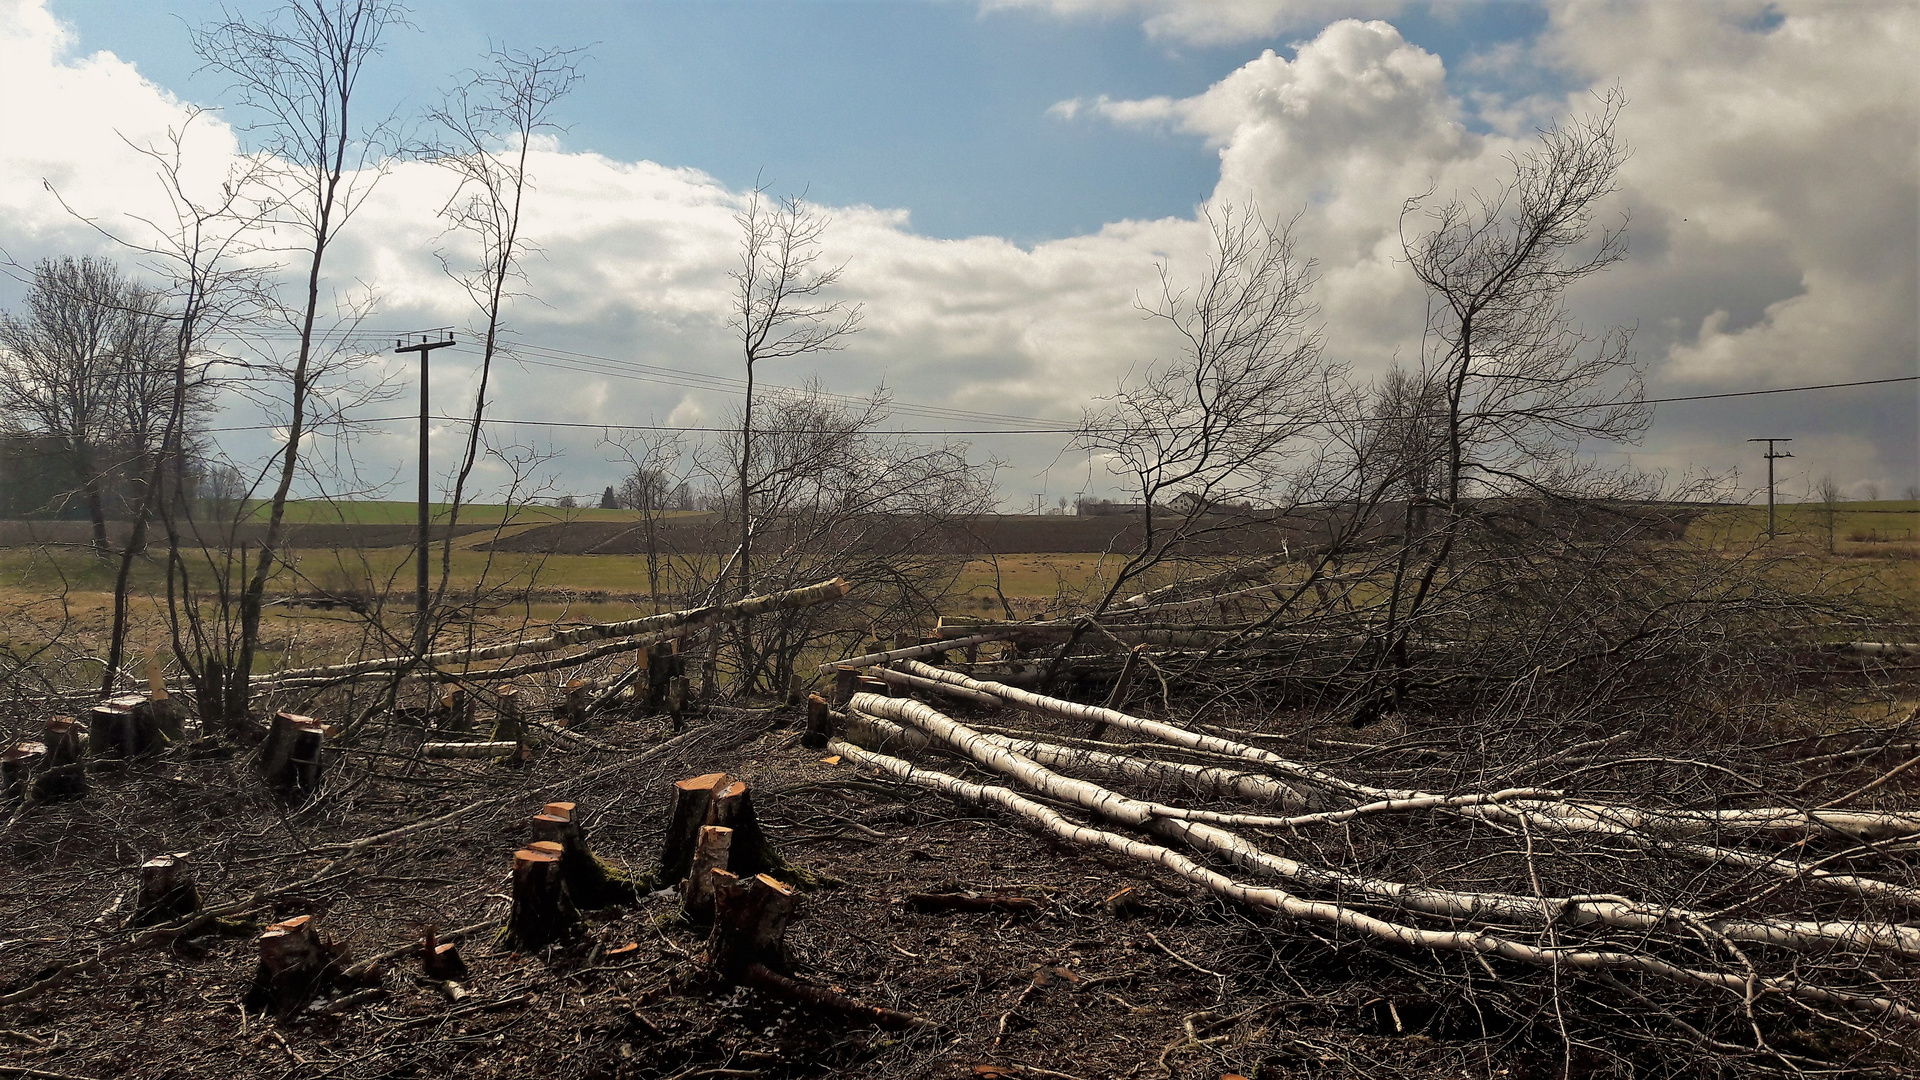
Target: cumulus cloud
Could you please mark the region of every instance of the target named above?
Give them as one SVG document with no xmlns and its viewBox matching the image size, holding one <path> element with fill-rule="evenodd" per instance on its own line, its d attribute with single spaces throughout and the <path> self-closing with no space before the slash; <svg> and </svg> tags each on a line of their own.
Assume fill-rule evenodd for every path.
<svg viewBox="0 0 1920 1080">
<path fill-rule="evenodd" d="M 1574 296 L 1583 322 L 1633 324 L 1657 387 L 1690 392 L 1914 373 L 1917 218 L 1915 11 L 1906 5 L 1560 3 L 1545 34 L 1499 64 L 1552 68 L 1583 89 L 1567 98 L 1464 98 L 1441 61 L 1384 20 L 1325 20 L 1330 4 L 1138 1 L 1116 8 L 1170 41 L 1311 27 L 1297 47 L 1262 51 L 1197 95 L 1120 100 L 1088 92 L 1052 108 L 1059 122 L 1161 128 L 1213 147 L 1221 165 L 1214 197 L 1294 220 L 1300 250 L 1319 259 L 1319 299 L 1331 353 L 1365 375 L 1418 356 L 1425 300 L 1401 260 L 1401 207 L 1410 195 L 1487 191 L 1543 119 L 1593 105 L 1584 88 L 1621 84 L 1631 100 L 1622 125 L 1635 150 L 1614 208 L 1632 213 L 1633 257 Z M 1133 306 L 1156 287 L 1156 262 L 1185 274 L 1204 264 L 1206 231 L 1193 217 L 1113 222 L 1093 233 L 1025 247 L 992 235 L 946 240 L 916 235 L 904 208 L 831 207 L 830 254 L 851 258 L 843 290 L 866 305 L 868 330 L 817 369 L 832 390 L 859 393 L 883 381 L 902 399 L 1066 420 L 1123 374 L 1172 348 Z M 738 373 L 724 318 L 740 194 L 694 168 L 581 153 L 556 142 L 536 148 L 526 231 L 539 245 L 511 321 L 521 342 L 724 377 Z M 0 245 L 17 258 L 99 249 L 100 237 L 68 216 L 41 186 L 45 177 L 79 210 L 103 215 L 160 210 L 147 168 L 122 140 L 151 141 L 184 119 L 186 107 L 111 54 L 86 55 L 38 2 L 0 0 L 0 97 L 42 103 L 0 119 Z M 1900 393 L 1666 413 L 1636 462 L 1673 467 L 1738 464 L 1745 434 L 1793 434 L 1807 467 L 1897 490 L 1914 479 L 1914 396 Z M 344 236 L 331 271 L 342 291 L 370 282 L 381 297 L 377 326 L 464 324 L 472 310 L 433 256 L 460 250 L 435 222 L 449 179 L 427 163 L 394 167 Z M 597 423 L 713 423 L 735 400 L 609 364 L 553 369 L 530 352 L 500 370 L 494 405 L 500 415 Z M 551 433 L 572 485 L 582 492 L 618 479 L 593 433 Z M 212 179 L 237 147 L 228 127 L 202 120 L 194 149 Z M 989 446 L 1034 474 L 1053 463 L 1058 441 L 1024 440 Z M 455 349 L 434 380 L 449 403 L 471 386 L 471 355 Z M 407 438 L 368 439 L 362 456 L 404 461 Z M 1050 12 L 1075 16 L 1097 5 L 1053 0 Z M 1379 15 L 1388 5 L 1340 4 L 1341 14 Z M 773 381 L 803 382 L 814 370 L 766 372 Z M 384 370 L 397 381 L 411 377 L 407 363 L 392 358 Z M 436 436 L 436 454 L 461 436 L 451 428 Z"/>
<path fill-rule="evenodd" d="M 1016 9 L 1037 9 L 1061 18 L 1120 17 L 1140 19 L 1148 36 L 1155 40 L 1201 46 L 1217 46 L 1269 39 L 1282 32 L 1318 26 L 1341 16 L 1393 14 L 1404 6 L 1397 0 L 1166 0 L 983 0 L 982 9 L 989 12 Z"/>
</svg>

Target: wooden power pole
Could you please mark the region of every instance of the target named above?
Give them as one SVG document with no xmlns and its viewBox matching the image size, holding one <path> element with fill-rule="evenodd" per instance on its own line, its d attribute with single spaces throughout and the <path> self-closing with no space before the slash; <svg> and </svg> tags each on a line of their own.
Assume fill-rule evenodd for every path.
<svg viewBox="0 0 1920 1080">
<path fill-rule="evenodd" d="M 418 466 L 418 528 L 416 558 L 416 646 L 422 653 L 428 648 L 430 631 L 429 571 L 430 478 L 429 471 L 429 357 L 432 350 L 455 344 L 452 331 L 438 330 L 408 335 L 396 341 L 396 353 L 418 352 L 420 362 L 420 400 Z"/>
<path fill-rule="evenodd" d="M 1767 446 L 1766 457 L 1768 469 L 1768 516 L 1767 523 L 1769 540 L 1774 539 L 1776 534 L 1775 519 L 1775 460 L 1793 457 L 1791 453 L 1782 451 L 1776 453 L 1774 444 L 1793 441 L 1791 438 L 1750 438 L 1748 442 L 1765 442 Z"/>
</svg>

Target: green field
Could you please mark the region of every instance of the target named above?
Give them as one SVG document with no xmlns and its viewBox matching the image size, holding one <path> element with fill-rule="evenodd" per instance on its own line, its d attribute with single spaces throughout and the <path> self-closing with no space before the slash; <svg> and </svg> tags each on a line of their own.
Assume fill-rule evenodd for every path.
<svg viewBox="0 0 1920 1080">
<path fill-rule="evenodd" d="M 285 520 L 302 524 L 403 524 L 417 521 L 417 503 L 412 501 L 365 500 L 361 501 L 293 500 L 286 505 Z M 640 521 L 639 511 L 590 508 L 565 508 L 549 505 L 468 503 L 461 506 L 460 521 L 467 524 L 496 524 L 506 521 L 529 525 L 571 521 Z M 268 503 L 260 501 L 249 505 L 248 520 L 266 522 L 268 515 Z M 450 504 L 430 503 L 428 509 L 434 521 L 445 521 Z M 662 517 L 699 516 L 699 512 L 667 511 Z"/>
</svg>

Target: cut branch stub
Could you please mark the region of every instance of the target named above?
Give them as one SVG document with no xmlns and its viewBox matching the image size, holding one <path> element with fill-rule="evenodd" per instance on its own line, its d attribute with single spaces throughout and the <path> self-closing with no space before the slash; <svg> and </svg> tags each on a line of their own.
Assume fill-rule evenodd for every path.
<svg viewBox="0 0 1920 1080">
<path fill-rule="evenodd" d="M 33 777 L 42 770 L 48 757 L 48 747 L 42 742 L 17 742 L 0 753 L 0 792 L 7 801 L 23 801 L 31 794 Z"/>
<path fill-rule="evenodd" d="M 733 835 L 732 829 L 722 826 L 703 826 L 700 831 L 690 871 L 682 887 L 683 908 L 688 917 L 698 922 L 709 922 L 713 916 L 716 879 L 712 873 L 717 870 L 726 871 Z"/>
<path fill-rule="evenodd" d="M 318 789 L 322 767 L 322 749 L 326 735 L 326 727 L 310 717 L 283 711 L 275 715 L 266 738 L 259 750 L 259 771 L 269 785 L 288 797 L 302 797 L 310 795 Z"/>
<path fill-rule="evenodd" d="M 700 827 L 707 823 L 709 805 L 716 790 L 726 784 L 726 774 L 715 772 L 675 782 L 674 805 L 663 842 L 658 883 L 663 886 L 675 885 L 687 876 L 695 850 Z"/>
<path fill-rule="evenodd" d="M 561 854 L 552 850 L 538 850 L 537 846 L 516 851 L 513 856 L 512 879 L 512 909 L 505 936 L 508 944 L 517 949 L 535 950 L 578 934 L 580 927 L 579 918 L 566 889 L 561 870 Z"/>
<path fill-rule="evenodd" d="M 242 1004 L 251 1011 L 270 1011 L 283 1017 L 295 1012 L 331 983 L 345 948 L 321 939 L 314 929 L 311 917 L 303 915 L 272 925 L 259 938 L 259 960 L 253 983 Z"/>
<path fill-rule="evenodd" d="M 140 884 L 134 915 L 130 923 L 134 928 L 177 922 L 198 913 L 203 905 L 187 863 L 189 853 L 181 852 L 156 857 L 143 863 L 140 869 Z"/>
</svg>

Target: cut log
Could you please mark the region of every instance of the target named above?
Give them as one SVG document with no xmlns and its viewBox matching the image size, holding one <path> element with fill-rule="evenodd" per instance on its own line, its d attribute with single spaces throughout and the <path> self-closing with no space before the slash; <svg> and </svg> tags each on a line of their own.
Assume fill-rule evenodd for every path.
<svg viewBox="0 0 1920 1080">
<path fill-rule="evenodd" d="M 831 1013 L 860 1024 L 871 1024 L 886 1030 L 932 1029 L 934 1024 L 926 1018 L 878 1006 L 870 1005 L 831 989 L 803 982 L 771 969 L 763 964 L 749 964 L 744 973 L 743 981 L 748 985 L 777 995 L 812 1011 Z"/>
<path fill-rule="evenodd" d="M 325 726 L 310 717 L 283 711 L 276 714 L 258 753 L 258 769 L 267 783 L 285 797 L 304 798 L 318 790 L 322 768 L 322 749 L 326 735 Z"/>
<path fill-rule="evenodd" d="M 713 870 L 726 870 L 733 834 L 732 829 L 722 826 L 703 826 L 700 831 L 690 871 L 682 887 L 683 910 L 689 918 L 697 923 L 710 923 L 714 914 L 715 880 Z"/>
<path fill-rule="evenodd" d="M 311 917 L 303 915 L 272 925 L 259 938 L 259 959 L 253 983 L 242 1003 L 250 1011 L 270 1011 L 281 1017 L 290 1016 L 331 984 L 345 947 L 324 940 L 316 933 Z"/>
<path fill-rule="evenodd" d="M 1032 898 L 1009 896 L 1002 893 L 984 894 L 970 890 L 950 893 L 923 893 L 909 894 L 902 898 L 902 905 L 906 910 L 920 913 L 963 912 L 988 912 L 1026 916 L 1037 915 L 1043 908 L 1043 903 Z"/>
<path fill-rule="evenodd" d="M 188 853 L 182 852 L 154 857 L 143 863 L 140 869 L 140 882 L 135 911 L 129 925 L 133 927 L 144 927 L 178 922 L 196 914 L 201 910 L 202 902 L 188 866 Z"/>
<path fill-rule="evenodd" d="M 0 753 L 0 796 L 9 801 L 25 801 L 32 792 L 32 780 L 44 767 L 48 754 L 47 746 L 40 742 L 17 742 Z"/>
<path fill-rule="evenodd" d="M 514 852 L 512 871 L 512 908 L 505 934 L 506 943 L 517 950 L 536 950 L 577 935 L 581 929 L 578 914 L 567 892 L 561 869 L 561 855 L 553 851 L 542 851 L 531 847 Z"/>
<path fill-rule="evenodd" d="M 851 586 L 843 579 L 836 578 L 798 589 L 747 598 L 733 602 L 615 622 L 568 627 L 545 636 L 493 645 L 439 651 L 422 656 L 412 653 L 256 676 L 255 684 L 341 680 L 398 669 L 477 663 L 529 654 L 560 651 L 571 646 L 617 638 L 657 635 L 656 641 L 681 636 L 703 626 L 747 618 L 773 611 L 794 609 L 834 601 L 845 595 Z"/>
<path fill-rule="evenodd" d="M 989 642 L 1006 640 L 1015 634 L 1008 631 L 998 631 L 923 644 L 915 644 L 819 665 L 818 671 L 829 672 L 843 666 L 858 668 L 900 660 L 932 655 Z"/>
<path fill-rule="evenodd" d="M 550 850 L 561 857 L 561 874 L 570 898 L 578 908 L 595 910 L 613 906 L 634 904 L 650 882 L 642 882 L 608 865 L 593 853 L 578 822 L 574 820 L 575 803 L 551 803 L 532 819 L 532 830 L 537 842 L 529 846 L 537 850 Z"/>
<path fill-rule="evenodd" d="M 725 785 L 727 778 L 725 773 L 712 773 L 675 782 L 672 814 L 664 837 L 657 880 L 662 887 L 680 883 L 687 876 L 697 844 L 699 830 L 707 821 L 708 810 L 715 790 Z"/>
<path fill-rule="evenodd" d="M 513 742 L 430 742 L 421 744 L 421 751 L 424 757 L 450 759 L 493 759 L 510 758 L 520 751 L 521 746 Z"/>
<path fill-rule="evenodd" d="M 901 671 L 878 667 L 868 668 L 870 679 L 877 680 L 890 686 L 935 693 L 990 708 L 999 708 L 1003 703 L 992 695 Z"/>
</svg>

